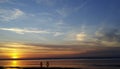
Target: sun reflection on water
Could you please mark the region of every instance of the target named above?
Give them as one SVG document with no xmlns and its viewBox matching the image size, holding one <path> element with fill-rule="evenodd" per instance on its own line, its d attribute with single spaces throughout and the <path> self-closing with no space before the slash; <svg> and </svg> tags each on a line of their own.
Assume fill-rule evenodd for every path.
<svg viewBox="0 0 120 69">
<path fill-rule="evenodd" d="M 18 64 L 19 66 L 19 62 L 16 60 L 12 60 L 11 62 L 10 60 L 9 66 L 4 68 L 5 69 L 22 69 L 20 68 L 19 68 Z"/>
<path fill-rule="evenodd" d="M 18 61 L 14 60 L 13 60 L 10 65 L 10 66 L 14 67 L 18 66 Z"/>
</svg>

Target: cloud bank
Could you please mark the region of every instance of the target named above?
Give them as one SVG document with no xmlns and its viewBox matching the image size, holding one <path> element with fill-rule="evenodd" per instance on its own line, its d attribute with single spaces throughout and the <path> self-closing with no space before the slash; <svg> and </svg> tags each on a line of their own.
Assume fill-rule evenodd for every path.
<svg viewBox="0 0 120 69">
<path fill-rule="evenodd" d="M 20 34 L 29 33 L 33 33 L 44 34 L 48 34 L 50 32 L 47 31 L 34 29 L 26 29 L 14 28 L 0 28 L 0 30 L 12 31 L 13 32 Z"/>
</svg>

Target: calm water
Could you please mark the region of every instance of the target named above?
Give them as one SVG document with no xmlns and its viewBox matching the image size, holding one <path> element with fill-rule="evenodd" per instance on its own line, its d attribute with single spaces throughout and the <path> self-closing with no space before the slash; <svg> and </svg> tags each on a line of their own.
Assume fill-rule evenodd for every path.
<svg viewBox="0 0 120 69">
<path fill-rule="evenodd" d="M 94 60 L 92 59 L 71 59 L 65 60 L 67 59 L 64 59 L 60 60 L 1 60 L 0 62 L 0 66 L 5 66 L 3 67 L 11 66 L 16 67 L 14 66 L 27 67 L 34 67 L 32 66 L 37 67 L 39 67 L 40 61 L 44 62 L 43 63 L 44 68 L 46 65 L 46 61 L 49 61 L 50 63 L 50 67 L 72 67 L 76 68 L 91 69 L 120 69 L 120 60 L 118 59 L 103 59 L 105 60 L 100 59 L 102 60 L 98 59 L 99 60 L 95 59 Z"/>
</svg>

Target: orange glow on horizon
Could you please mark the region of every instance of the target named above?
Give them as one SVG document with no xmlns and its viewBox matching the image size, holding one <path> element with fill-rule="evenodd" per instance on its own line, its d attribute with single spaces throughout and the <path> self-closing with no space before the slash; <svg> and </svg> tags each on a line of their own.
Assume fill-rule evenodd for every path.
<svg viewBox="0 0 120 69">
<path fill-rule="evenodd" d="M 3 58 L 17 59 L 28 58 L 43 58 L 58 57 L 63 57 L 67 55 L 71 55 L 79 53 L 77 52 L 79 51 L 70 50 L 72 49 L 66 49 L 68 50 L 64 49 L 63 50 L 61 49 L 60 51 L 56 49 L 56 51 L 53 47 L 53 50 L 51 46 L 51 48 L 44 47 L 44 44 L 43 46 L 39 45 L 41 46 L 35 46 L 31 44 L 32 45 L 27 45 L 20 43 L 7 43 L 2 45 L 4 46 L 11 47 L 9 48 L 5 49 L 7 48 L 3 49 L 3 54 L 2 52 Z M 48 51 L 49 49 L 49 53 Z M 6 52 L 7 51 L 9 52 Z"/>
</svg>

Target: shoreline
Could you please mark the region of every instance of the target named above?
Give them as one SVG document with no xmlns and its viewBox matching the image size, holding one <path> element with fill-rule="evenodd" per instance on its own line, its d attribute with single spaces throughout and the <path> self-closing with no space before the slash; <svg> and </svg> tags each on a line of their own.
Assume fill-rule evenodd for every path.
<svg viewBox="0 0 120 69">
<path fill-rule="evenodd" d="M 80 69 L 82 68 L 78 68 L 66 67 L 6 67 L 0 66 L 0 69 Z"/>
</svg>

